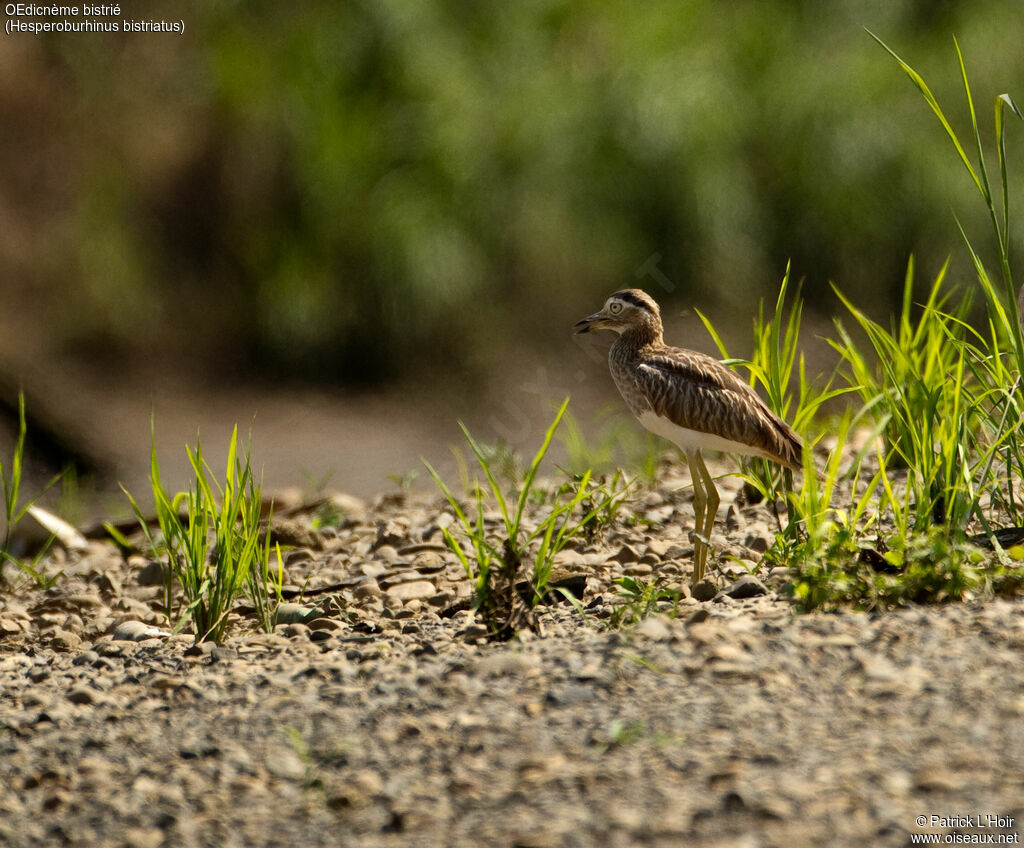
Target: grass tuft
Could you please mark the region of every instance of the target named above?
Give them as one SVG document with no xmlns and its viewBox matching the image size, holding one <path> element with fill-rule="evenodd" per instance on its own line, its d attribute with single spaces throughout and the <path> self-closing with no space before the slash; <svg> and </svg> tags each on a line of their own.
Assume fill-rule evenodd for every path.
<svg viewBox="0 0 1024 848">
<path fill-rule="evenodd" d="M 573 540 L 590 532 L 604 519 L 615 514 L 630 489 L 618 476 L 609 487 L 594 482 L 590 470 L 555 490 L 550 499 L 539 497 L 534 489 L 538 472 L 569 405 L 566 397 L 545 434 L 542 444 L 509 493 L 500 485 L 493 463 L 495 454 L 479 444 L 464 425 L 459 424 L 486 482 L 486 488 L 476 481 L 471 486 L 470 505 L 466 508 L 427 461 L 423 462 L 455 514 L 455 532 L 443 528 L 445 541 L 462 565 L 474 586 L 473 607 L 493 639 L 507 639 L 524 626 L 535 626 L 534 608 L 550 599 L 549 583 L 556 555 Z M 542 514 L 530 529 L 527 522 L 527 505 L 539 501 Z M 501 516 L 497 534 L 487 518 L 490 504 L 496 505 Z"/>
<path fill-rule="evenodd" d="M 151 454 L 151 485 L 160 533 L 156 538 L 133 496 L 125 491 L 153 551 L 165 557 L 164 610 L 176 633 L 190 623 L 197 641 L 223 642 L 232 608 L 240 595 L 246 593 L 254 606 L 262 630 L 273 631 L 276 603 L 269 586 L 280 585 L 282 578 L 279 550 L 277 581 L 272 580 L 269 567 L 271 534 L 261 529 L 262 487 L 251 468 L 249 450 L 243 458 L 237 454 L 237 426 L 231 436 L 224 479 L 220 482 L 204 458 L 199 437 L 194 448 L 186 448 L 195 478 L 188 490 L 171 496 L 162 483 L 154 436 Z"/>
<path fill-rule="evenodd" d="M 12 539 L 16 527 L 40 497 L 61 478 L 61 474 L 55 475 L 37 496 L 24 502 L 20 502 L 27 431 L 24 393 L 18 392 L 18 431 L 10 461 L 6 465 L 0 459 L 0 490 L 3 496 L 3 532 L 0 536 L 0 586 L 5 582 L 4 569 L 5 564 L 12 563 L 33 580 L 39 588 L 48 589 L 53 585 L 61 572 L 51 575 L 44 574 L 41 568 L 41 561 L 56 537 L 52 535 L 31 561 L 21 559 L 12 553 Z"/>
</svg>

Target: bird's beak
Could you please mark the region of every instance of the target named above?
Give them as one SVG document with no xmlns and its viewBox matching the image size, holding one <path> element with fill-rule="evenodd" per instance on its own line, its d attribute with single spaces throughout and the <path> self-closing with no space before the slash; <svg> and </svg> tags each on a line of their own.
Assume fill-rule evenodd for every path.
<svg viewBox="0 0 1024 848">
<path fill-rule="evenodd" d="M 576 322 L 573 327 L 573 331 L 575 335 L 586 333 L 593 329 L 601 329 L 601 323 L 605 317 L 602 311 L 593 314 Z"/>
</svg>

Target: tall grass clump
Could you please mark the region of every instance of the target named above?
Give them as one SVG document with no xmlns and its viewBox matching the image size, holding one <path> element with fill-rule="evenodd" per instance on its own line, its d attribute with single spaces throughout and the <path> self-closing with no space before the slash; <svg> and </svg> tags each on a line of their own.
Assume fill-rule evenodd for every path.
<svg viewBox="0 0 1024 848">
<path fill-rule="evenodd" d="M 537 498 L 535 488 L 538 472 L 569 405 L 566 397 L 547 430 L 541 445 L 518 483 L 507 493 L 492 466 L 492 453 L 478 443 L 464 425 L 459 425 L 487 485 L 474 481 L 467 504 L 457 497 L 428 462 L 423 462 L 454 513 L 454 530 L 443 529 L 445 542 L 457 557 L 474 586 L 473 608 L 493 639 L 507 639 L 524 626 L 534 626 L 534 607 L 551 599 L 549 583 L 556 555 L 573 540 L 591 531 L 594 523 L 613 513 L 626 497 L 629 488 L 616 476 L 611 487 L 594 483 L 589 469 L 568 485 L 558 487 L 549 499 Z M 497 528 L 486 518 L 492 503 L 502 516 Z M 536 501 L 539 517 L 527 516 L 527 506 Z"/>
<path fill-rule="evenodd" d="M 869 608 L 907 602 L 954 600 L 987 586 L 1021 583 L 1012 559 L 1001 551 L 999 524 L 1022 522 L 1017 486 L 1024 468 L 1021 433 L 1024 411 L 1020 389 L 1024 358 L 1018 301 L 1009 260 L 1009 198 L 1005 152 L 1004 119 L 1006 110 L 1021 115 L 1008 93 L 995 99 L 995 144 L 999 165 L 999 185 L 993 191 L 967 72 L 959 44 L 955 45 L 977 158 L 973 161 L 927 84 L 913 68 L 879 40 L 916 86 L 940 122 L 986 206 L 999 253 L 999 275 L 992 276 L 961 225 L 957 223 L 972 260 L 987 316 L 986 326 L 978 331 L 967 322 L 972 298 L 970 292 L 957 297 L 945 287 L 946 266 L 939 272 L 921 305 L 913 301 L 914 259 L 908 263 L 900 312 L 887 327 L 871 319 L 836 288 L 837 295 L 860 335 L 867 339 L 866 348 L 837 320 L 837 338 L 830 342 L 841 358 L 847 387 L 860 395 L 862 415 L 873 429 L 870 439 L 877 465 L 866 487 L 861 480 L 862 449 L 846 474 L 854 480 L 850 501 L 841 508 L 811 493 L 821 508 L 804 515 L 802 536 L 791 546 L 795 601 L 806 609 L 850 603 Z M 999 556 L 987 558 L 977 545 L 983 539 Z M 837 453 L 850 432 L 846 425 L 840 429 Z M 804 488 L 816 486 L 805 474 Z M 825 480 L 833 479 L 831 462 Z"/>
<path fill-rule="evenodd" d="M 1022 517 L 1018 498 L 1012 490 L 1013 482 L 1024 470 L 1024 445 L 1020 432 L 1024 409 L 1019 388 L 1024 368 L 1024 350 L 1019 299 L 1010 262 L 1010 240 L 1011 224 L 1005 136 L 1006 112 L 1024 118 L 1010 94 L 1000 93 L 994 100 L 994 147 L 997 155 L 998 183 L 993 185 L 985 155 L 985 145 L 978 123 L 978 117 L 963 55 L 958 42 L 954 43 L 971 129 L 970 137 L 963 143 L 927 84 L 920 74 L 883 42 L 871 34 L 897 62 L 935 114 L 984 204 L 997 250 L 999 271 L 992 274 L 957 218 L 957 225 L 972 261 L 979 288 L 987 310 L 987 326 L 984 332 L 967 341 L 968 366 L 977 386 L 978 412 L 984 423 L 984 441 L 992 448 L 991 469 L 1001 481 L 1000 492 L 992 492 L 1019 525 Z M 975 151 L 974 161 L 966 150 L 971 146 Z"/>
<path fill-rule="evenodd" d="M 274 626 L 274 600 L 269 589 L 270 532 L 261 529 L 262 485 L 252 470 L 249 449 L 243 458 L 237 453 L 237 426 L 231 436 L 223 481 L 218 480 L 203 455 L 201 443 L 197 437 L 195 448 L 186 447 L 194 478 L 188 490 L 171 495 L 162 482 L 154 438 L 152 450 L 150 479 L 160 534 L 155 536 L 135 499 L 125 491 L 153 551 L 164 557 L 164 608 L 169 621 L 175 621 L 175 633 L 190 623 L 196 641 L 223 641 L 232 607 L 240 595 L 246 593 L 254 604 L 261 627 L 269 632 Z"/>
</svg>

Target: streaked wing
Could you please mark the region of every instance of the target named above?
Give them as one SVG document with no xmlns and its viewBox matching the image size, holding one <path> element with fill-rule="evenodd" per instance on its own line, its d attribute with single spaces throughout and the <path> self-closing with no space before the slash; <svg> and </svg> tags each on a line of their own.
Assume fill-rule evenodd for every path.
<svg viewBox="0 0 1024 848">
<path fill-rule="evenodd" d="M 733 371 L 714 358 L 698 352 L 669 348 L 645 356 L 636 371 L 640 386 L 655 413 L 684 428 L 717 435 L 729 440 L 753 447 L 794 468 L 800 465 L 800 441 L 788 424 L 771 412 L 754 390 Z"/>
</svg>

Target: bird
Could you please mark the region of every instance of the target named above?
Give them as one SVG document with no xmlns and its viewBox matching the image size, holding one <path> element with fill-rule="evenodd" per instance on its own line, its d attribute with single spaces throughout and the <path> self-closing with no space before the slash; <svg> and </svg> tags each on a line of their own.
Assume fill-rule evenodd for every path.
<svg viewBox="0 0 1024 848">
<path fill-rule="evenodd" d="M 765 458 L 786 468 L 800 471 L 803 443 L 791 426 L 767 406 L 755 390 L 727 365 L 707 354 L 665 344 L 660 309 L 653 297 L 639 289 L 625 289 L 608 296 L 601 310 L 578 321 L 573 328 L 574 336 L 598 330 L 609 330 L 619 335 L 608 352 L 609 368 L 614 382 L 630 410 L 644 428 L 676 444 L 687 458 L 694 492 L 694 584 L 704 577 L 711 534 L 721 497 L 700 452 L 705 449 Z"/>
</svg>

